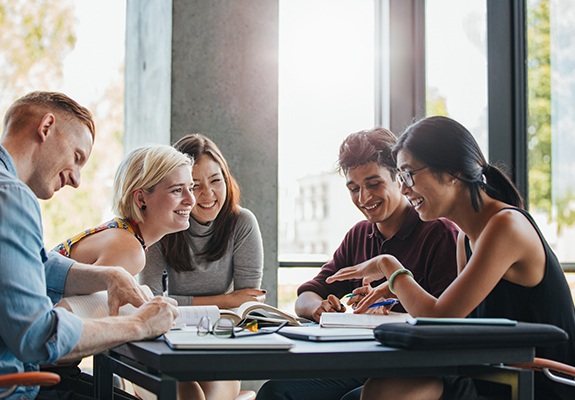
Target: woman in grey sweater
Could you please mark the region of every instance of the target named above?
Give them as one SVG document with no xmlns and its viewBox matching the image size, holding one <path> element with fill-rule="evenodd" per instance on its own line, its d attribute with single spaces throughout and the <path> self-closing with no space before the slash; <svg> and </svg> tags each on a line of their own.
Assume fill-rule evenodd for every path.
<svg viewBox="0 0 575 400">
<path fill-rule="evenodd" d="M 165 270 L 168 275 L 168 295 L 177 300 L 179 305 L 216 305 L 220 308 L 235 308 L 248 301 L 265 301 L 265 291 L 260 289 L 263 270 L 263 249 L 261 233 L 253 212 L 239 206 L 240 190 L 221 152 L 212 140 L 200 134 L 189 134 L 173 145 L 176 149 L 193 157 L 195 161 L 193 170 L 194 192 L 197 202 L 191 213 L 189 230 L 168 235 L 160 242 L 148 249 L 146 266 L 139 276 L 141 283 L 149 286 L 155 295 L 163 292 L 162 275 Z M 198 382 L 206 399 L 234 399 L 239 390 L 239 381 L 220 381 L 216 382 Z M 198 383 L 180 385 L 181 398 L 190 398 Z M 202 398 L 201 393 L 195 398 Z"/>
</svg>

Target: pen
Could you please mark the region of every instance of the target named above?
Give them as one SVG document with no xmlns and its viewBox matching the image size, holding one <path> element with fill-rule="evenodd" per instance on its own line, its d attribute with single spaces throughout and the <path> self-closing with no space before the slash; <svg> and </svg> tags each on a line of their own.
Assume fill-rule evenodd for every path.
<svg viewBox="0 0 575 400">
<path fill-rule="evenodd" d="M 163 296 L 167 296 L 168 294 L 168 274 L 167 270 L 164 270 L 162 274 L 162 282 Z"/>
<path fill-rule="evenodd" d="M 368 309 L 384 306 L 390 305 L 394 305 L 400 302 L 396 299 L 388 299 L 386 300 L 381 302 L 377 302 L 369 306 Z"/>
</svg>

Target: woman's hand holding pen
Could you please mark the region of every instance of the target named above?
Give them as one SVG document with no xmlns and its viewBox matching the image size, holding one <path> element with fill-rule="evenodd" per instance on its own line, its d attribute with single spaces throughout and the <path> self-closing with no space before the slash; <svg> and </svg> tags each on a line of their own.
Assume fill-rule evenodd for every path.
<svg viewBox="0 0 575 400">
<path fill-rule="evenodd" d="M 354 291 L 345 297 L 349 298 L 347 304 L 352 307 L 355 313 L 388 314 L 390 309 L 396 304 L 389 301 L 389 298 L 393 296 L 390 292 L 388 287 L 388 283 L 385 282 L 375 287 L 371 287 L 370 285 L 364 285 L 354 290 Z M 391 304 L 379 304 L 383 301 Z"/>
<path fill-rule="evenodd" d="M 354 309 L 354 313 L 379 313 L 388 314 L 390 309 L 393 305 L 374 308 L 368 308 L 378 302 L 382 301 L 391 297 L 395 297 L 390 293 L 387 281 L 374 288 L 356 304 L 356 306 Z"/>
</svg>

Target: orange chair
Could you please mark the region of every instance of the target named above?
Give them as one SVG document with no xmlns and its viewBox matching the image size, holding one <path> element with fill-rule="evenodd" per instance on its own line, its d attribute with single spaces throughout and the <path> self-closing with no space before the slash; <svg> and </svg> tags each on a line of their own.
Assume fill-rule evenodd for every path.
<svg viewBox="0 0 575 400">
<path fill-rule="evenodd" d="M 58 374 L 50 372 L 23 372 L 19 373 L 15 373 L 0 375 L 0 388 L 9 388 L 7 389 L 0 389 L 0 398 L 6 397 L 13 393 L 18 386 L 51 386 L 60 382 L 60 377 Z"/>
<path fill-rule="evenodd" d="M 535 357 L 533 362 L 529 363 L 520 363 L 508 364 L 509 366 L 541 372 L 548 378 L 554 381 L 575 387 L 575 367 L 559 362 L 547 359 Z"/>
</svg>

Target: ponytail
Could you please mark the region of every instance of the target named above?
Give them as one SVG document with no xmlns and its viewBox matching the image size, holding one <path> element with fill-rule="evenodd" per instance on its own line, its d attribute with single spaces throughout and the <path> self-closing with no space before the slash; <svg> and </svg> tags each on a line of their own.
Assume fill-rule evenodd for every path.
<svg viewBox="0 0 575 400">
<path fill-rule="evenodd" d="M 522 209 L 524 208 L 524 202 L 521 195 L 513 183 L 500 167 L 488 164 L 483 167 L 483 175 L 486 180 L 481 184 L 488 196 Z"/>
</svg>

